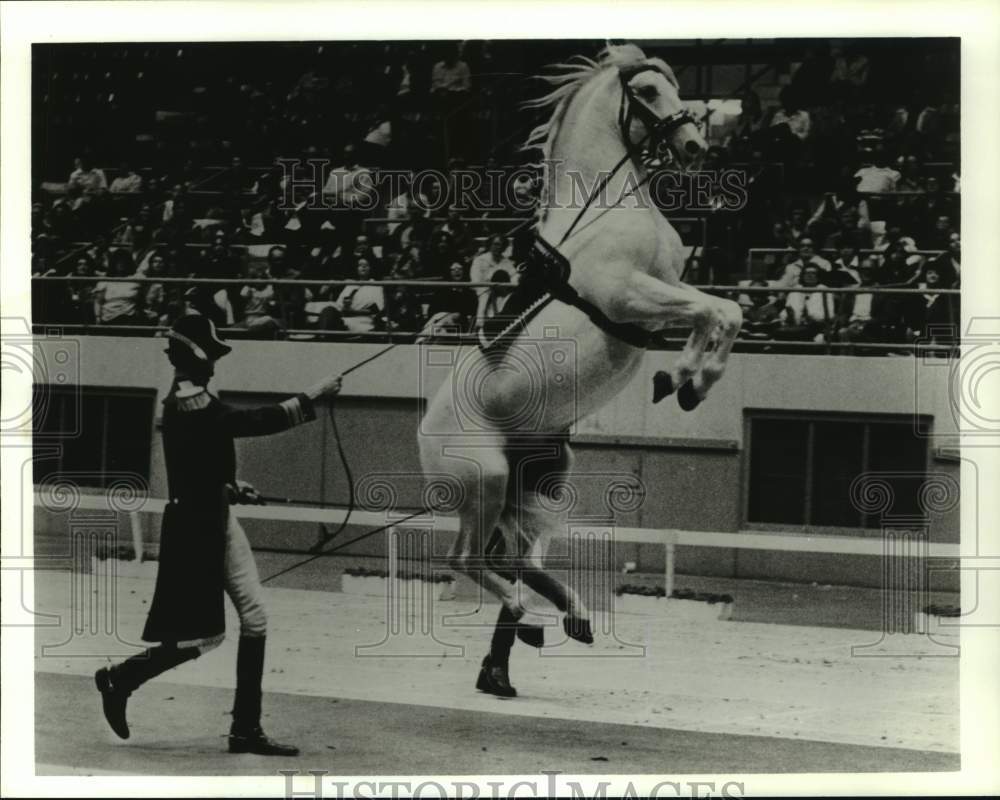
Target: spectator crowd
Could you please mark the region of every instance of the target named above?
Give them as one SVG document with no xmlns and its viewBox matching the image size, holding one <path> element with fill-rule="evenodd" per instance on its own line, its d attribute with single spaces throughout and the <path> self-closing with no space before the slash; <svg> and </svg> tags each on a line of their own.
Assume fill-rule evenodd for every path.
<svg viewBox="0 0 1000 800">
<path fill-rule="evenodd" d="M 494 168 L 496 153 L 483 149 L 476 124 L 491 116 L 483 98 L 509 103 L 503 84 L 484 79 L 505 64 L 498 48 L 488 42 L 446 46 L 434 57 L 425 45 L 355 51 L 357 64 L 377 69 L 369 85 L 348 67 L 334 79 L 308 60 L 285 86 L 265 79 L 258 85 L 222 80 L 217 111 L 230 123 L 223 138 L 199 139 L 216 113 L 195 107 L 188 127 L 152 137 L 141 150 L 127 137 L 101 153 L 103 167 L 94 162 L 93 147 L 81 146 L 60 179 L 48 162 L 37 165 L 32 207 L 32 275 L 68 278 L 34 283 L 35 319 L 131 332 L 165 326 L 193 307 L 250 338 L 362 338 L 375 333 L 424 338 L 467 332 L 500 311 L 518 277 L 517 265 L 530 212 L 519 209 L 484 214 L 448 205 L 444 184 L 403 185 L 374 210 L 360 207 L 361 190 L 386 165 L 416 169 L 435 163 L 430 154 L 444 152 L 444 174 L 473 162 Z M 863 341 L 900 344 L 920 339 L 951 343 L 946 327 L 958 322 L 957 296 L 936 291 L 960 287 L 961 269 L 957 84 L 933 52 L 907 83 L 858 42 L 845 47 L 813 43 L 771 106 L 749 89 L 743 94 L 740 114 L 713 143 L 707 158 L 712 169 L 741 168 L 747 177 L 745 206 L 709 219 L 707 243 L 686 281 L 735 285 L 745 318 L 742 335 L 747 341 L 822 342 L 849 350 Z M 339 150 L 314 144 L 315 131 L 329 131 L 331 99 L 358 110 L 338 132 Z M 289 203 L 289 181 L 304 185 L 315 178 L 308 158 L 335 165 L 320 176 L 318 196 Z M 69 102 L 62 79 L 51 81 L 43 101 L 60 109 Z M 166 96 L 200 98 L 199 81 L 188 75 L 186 87 L 160 87 Z M 372 280 L 421 280 L 421 286 L 381 286 Z M 210 287 L 163 279 L 217 278 Z M 471 281 L 508 285 L 490 288 L 453 285 Z M 301 159 L 290 175 L 280 158 Z M 471 99 L 481 113 L 465 114 Z"/>
</svg>

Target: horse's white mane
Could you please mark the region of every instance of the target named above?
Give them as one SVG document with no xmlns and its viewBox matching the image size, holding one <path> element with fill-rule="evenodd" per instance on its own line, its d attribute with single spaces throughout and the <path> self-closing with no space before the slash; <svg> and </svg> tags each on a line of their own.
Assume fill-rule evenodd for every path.
<svg viewBox="0 0 1000 800">
<path fill-rule="evenodd" d="M 626 44 L 622 45 L 609 45 L 600 52 L 596 61 L 584 56 L 575 56 L 567 62 L 549 66 L 550 73 L 535 77 L 555 88 L 543 96 L 523 103 L 522 108 L 535 109 L 555 107 L 549 119 L 532 130 L 521 150 L 541 150 L 542 185 L 534 225 L 537 229 L 544 220 L 548 199 L 550 178 L 549 165 L 553 144 L 559 132 L 560 124 L 572 100 L 580 89 L 598 75 L 609 69 L 625 67 L 648 61 L 645 54 L 637 45 Z"/>
</svg>

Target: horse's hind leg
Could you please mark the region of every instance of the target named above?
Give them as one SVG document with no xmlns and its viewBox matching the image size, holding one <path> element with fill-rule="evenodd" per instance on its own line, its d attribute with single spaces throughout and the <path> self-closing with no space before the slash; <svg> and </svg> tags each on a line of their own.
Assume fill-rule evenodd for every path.
<svg viewBox="0 0 1000 800">
<path fill-rule="evenodd" d="M 564 532 L 564 522 L 561 515 L 543 507 L 536 492 L 526 492 L 516 508 L 509 510 L 517 535 L 517 555 L 515 560 L 518 577 L 530 588 L 545 598 L 566 615 L 563 622 L 565 630 L 570 637 L 588 644 L 593 642 L 588 610 L 577 592 L 546 570 L 543 565 L 543 558 L 551 538 Z"/>
<path fill-rule="evenodd" d="M 559 519 L 540 507 L 533 494 L 526 509 L 507 507 L 487 549 L 487 556 L 497 572 L 514 581 L 516 592 L 518 579 L 567 614 L 563 624 L 568 635 L 586 643 L 593 642 L 587 611 L 578 594 L 542 568 L 542 563 L 550 538 L 562 527 Z M 501 676 L 491 675 L 486 665 L 480 675 L 479 688 L 492 693 L 516 696 L 516 691 L 509 684 L 509 657 L 516 638 L 538 649 L 544 645 L 544 630 L 541 626 L 527 625 L 512 616 L 506 606 L 502 606 L 495 626 L 490 648 L 489 662 L 493 669 L 502 668 Z M 506 682 L 506 691 L 497 691 L 496 678 Z M 513 540 L 509 547 L 508 539 Z"/>
<path fill-rule="evenodd" d="M 523 614 L 523 609 L 514 592 L 511 583 L 487 565 L 484 546 L 499 521 L 505 500 L 508 468 L 502 448 L 502 441 L 499 437 L 494 441 L 478 442 L 474 448 L 465 448 L 447 454 L 443 459 L 444 468 L 459 478 L 466 492 L 458 511 L 459 521 L 458 534 L 448 554 L 448 564 L 456 571 L 462 573 L 499 598 L 514 618 L 519 619 Z"/>
</svg>

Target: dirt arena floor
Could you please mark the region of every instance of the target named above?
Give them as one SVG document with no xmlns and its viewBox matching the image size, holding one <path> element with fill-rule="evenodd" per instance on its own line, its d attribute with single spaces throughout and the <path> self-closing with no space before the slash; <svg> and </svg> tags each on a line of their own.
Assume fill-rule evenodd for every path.
<svg viewBox="0 0 1000 800">
<path fill-rule="evenodd" d="M 134 653 L 153 586 L 148 578 L 116 578 L 113 590 L 67 571 L 36 572 L 35 612 L 54 615 L 36 634 L 36 769 L 38 774 L 273 775 L 280 769 L 322 769 L 341 774 L 398 774 L 485 773 L 714 773 L 947 771 L 959 769 L 958 659 L 927 648 L 926 638 L 910 635 L 882 640 L 871 630 L 688 618 L 683 614 L 631 610 L 595 616 L 597 642 L 591 649 L 569 641 L 553 626 L 545 651 L 516 646 L 510 671 L 521 696 L 507 700 L 477 693 L 473 685 L 497 609 L 461 600 L 441 601 L 410 597 L 389 607 L 384 597 L 281 587 L 267 589 L 271 628 L 265 681 L 264 727 L 271 735 L 302 746 L 299 759 L 272 759 L 224 753 L 234 677 L 236 635 L 231 635 L 222 647 L 151 682 L 133 696 L 129 708 L 132 738 L 118 741 L 104 723 L 91 673 L 104 663 Z M 229 631 L 239 629 L 230 607 Z"/>
</svg>

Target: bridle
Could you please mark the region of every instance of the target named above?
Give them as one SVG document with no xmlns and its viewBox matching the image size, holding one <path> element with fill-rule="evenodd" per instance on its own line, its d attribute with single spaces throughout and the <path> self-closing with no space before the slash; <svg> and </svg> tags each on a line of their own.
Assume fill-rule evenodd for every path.
<svg viewBox="0 0 1000 800">
<path fill-rule="evenodd" d="M 674 150 L 672 142 L 673 134 L 684 124 L 696 122 L 691 114 L 684 108 L 672 115 L 660 119 L 636 94 L 630 83 L 635 76 L 648 71 L 656 72 L 667 78 L 666 73 L 659 67 L 650 63 L 642 63 L 619 69 L 621 92 L 618 119 L 623 141 L 631 157 L 643 163 L 644 147 L 648 141 L 648 151 L 656 158 L 664 158 Z M 639 119 L 646 128 L 647 134 L 637 143 L 632 142 L 630 136 L 631 124 L 634 119 Z M 673 152 L 674 157 L 680 162 L 679 154 Z"/>
<path fill-rule="evenodd" d="M 680 165 L 682 159 L 673 146 L 673 135 L 682 125 L 696 122 L 687 110 L 683 109 L 667 117 L 660 118 L 636 95 L 629 82 L 637 75 L 647 71 L 655 71 L 667 78 L 666 72 L 657 65 L 647 62 L 642 62 L 631 66 L 619 68 L 619 78 L 621 89 L 618 122 L 626 154 L 596 186 L 559 242 L 558 247 L 568 240 L 581 219 L 614 176 L 631 160 L 642 166 L 649 167 L 649 162 L 669 156 Z M 647 133 L 637 142 L 632 142 L 630 132 L 633 119 L 638 119 L 645 127 Z M 652 178 L 654 170 L 647 167 L 645 178 L 628 194 L 632 194 Z M 616 203 L 589 222 L 590 225 L 617 205 Z"/>
</svg>

